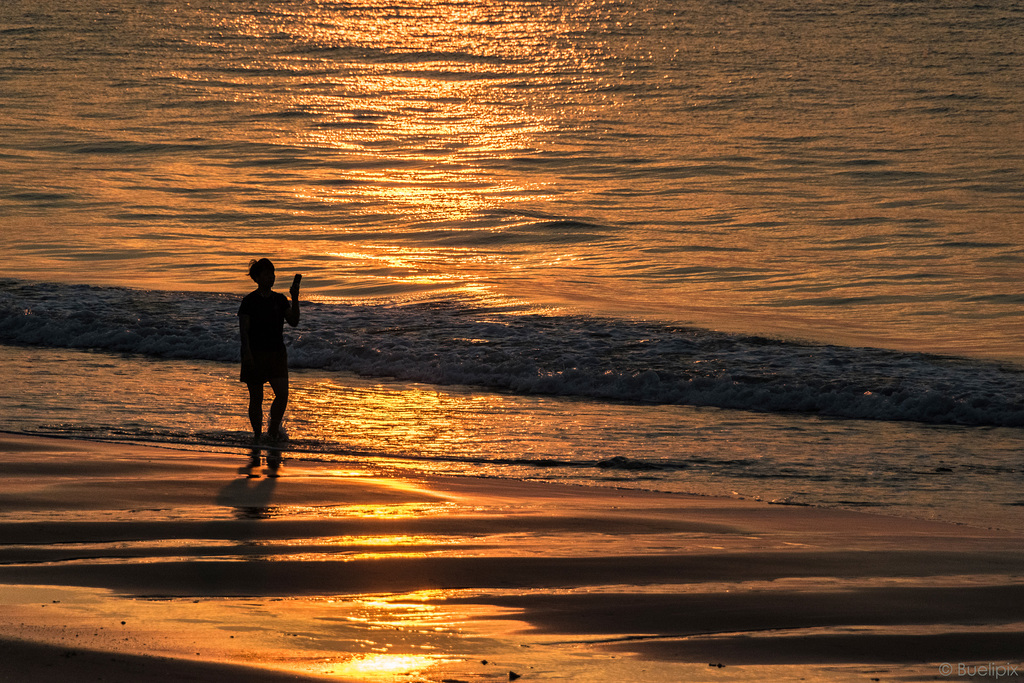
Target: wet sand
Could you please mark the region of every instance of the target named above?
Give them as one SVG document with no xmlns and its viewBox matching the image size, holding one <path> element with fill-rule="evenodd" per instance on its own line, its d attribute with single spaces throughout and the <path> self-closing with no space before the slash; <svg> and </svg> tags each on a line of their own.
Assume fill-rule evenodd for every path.
<svg viewBox="0 0 1024 683">
<path fill-rule="evenodd" d="M 765 504 L 761 502 L 471 478 L 382 475 L 356 465 L 325 465 L 285 455 L 280 469 L 269 451 L 257 465 L 243 455 L 0 434 L 0 627 L 2 680 L 290 680 L 425 681 L 542 680 L 951 680 L 960 663 L 1019 665 L 1024 654 L 1024 543 L 1013 533 L 851 512 Z"/>
</svg>

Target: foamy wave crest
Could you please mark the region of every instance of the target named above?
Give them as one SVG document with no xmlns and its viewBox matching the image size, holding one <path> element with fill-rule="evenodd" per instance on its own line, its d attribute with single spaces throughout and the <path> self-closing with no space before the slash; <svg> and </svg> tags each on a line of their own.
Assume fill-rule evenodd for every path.
<svg viewBox="0 0 1024 683">
<path fill-rule="evenodd" d="M 306 302 L 301 327 L 289 333 L 291 365 L 439 384 L 460 384 L 531 394 L 569 395 L 597 399 L 708 406 L 770 412 L 800 412 L 846 418 L 919 421 L 927 423 L 1024 427 L 1024 371 L 992 363 L 882 350 L 806 344 L 647 323 L 579 316 L 524 315 L 459 304 L 357 306 Z M 238 361 L 237 298 L 224 295 L 150 291 L 0 280 L 0 343 L 93 349 L 169 358 Z"/>
</svg>

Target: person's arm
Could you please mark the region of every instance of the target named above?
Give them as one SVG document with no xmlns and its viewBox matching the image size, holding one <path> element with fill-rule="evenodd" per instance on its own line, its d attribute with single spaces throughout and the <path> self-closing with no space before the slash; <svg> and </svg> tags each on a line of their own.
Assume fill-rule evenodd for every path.
<svg viewBox="0 0 1024 683">
<path fill-rule="evenodd" d="M 299 296 L 299 284 L 297 280 L 292 285 L 290 289 L 291 299 L 291 307 L 286 311 L 285 318 L 290 326 L 294 327 L 298 325 L 300 317 Z"/>
<path fill-rule="evenodd" d="M 240 314 L 239 317 L 240 328 L 241 348 L 242 361 L 246 363 L 251 362 L 252 358 L 251 350 L 249 341 L 250 317 L 248 314 Z"/>
</svg>

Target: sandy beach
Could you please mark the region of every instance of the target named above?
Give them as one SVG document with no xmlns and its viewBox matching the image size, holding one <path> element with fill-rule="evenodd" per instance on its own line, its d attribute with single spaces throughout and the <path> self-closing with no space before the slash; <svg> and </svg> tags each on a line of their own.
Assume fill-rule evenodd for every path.
<svg viewBox="0 0 1024 683">
<path fill-rule="evenodd" d="M 1024 649 L 1024 555 L 1020 535 L 994 530 L 738 499 L 686 496 L 464 477 L 394 476 L 262 453 L 258 464 L 245 455 L 1 434 L 0 439 L 0 595 L 1 681 L 180 680 L 522 681 L 837 680 L 950 680 L 979 674 L 978 666 L 1019 667 Z"/>
</svg>

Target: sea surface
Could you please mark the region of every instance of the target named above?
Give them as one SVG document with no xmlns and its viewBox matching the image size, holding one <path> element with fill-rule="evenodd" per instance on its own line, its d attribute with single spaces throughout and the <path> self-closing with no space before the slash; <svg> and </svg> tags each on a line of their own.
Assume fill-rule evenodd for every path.
<svg viewBox="0 0 1024 683">
<path fill-rule="evenodd" d="M 1024 7 L 1009 0 L 568 1 L 168 0 L 5 0 L 0 13 L 0 430 L 246 452 L 245 388 L 237 380 L 237 305 L 254 284 L 245 275 L 249 258 L 271 257 L 285 291 L 293 273 L 303 273 L 302 324 L 288 333 L 293 389 L 287 421 L 289 457 L 407 472 L 442 472 L 757 498 L 778 503 L 834 506 L 1024 530 L 1024 30 Z"/>
</svg>

